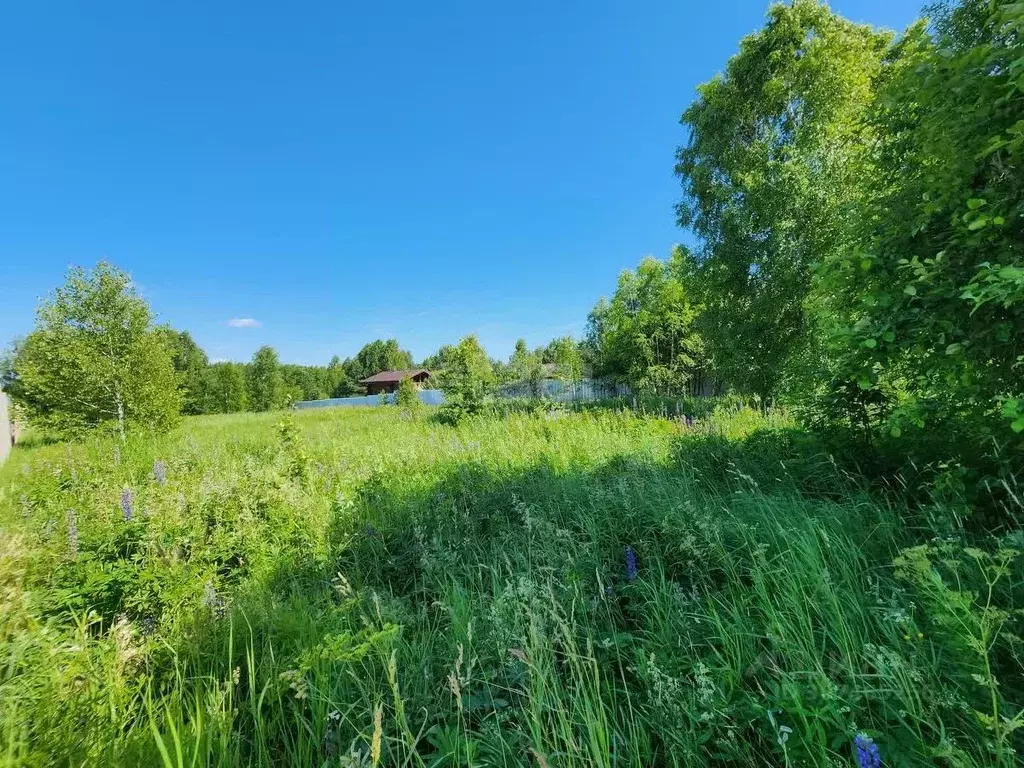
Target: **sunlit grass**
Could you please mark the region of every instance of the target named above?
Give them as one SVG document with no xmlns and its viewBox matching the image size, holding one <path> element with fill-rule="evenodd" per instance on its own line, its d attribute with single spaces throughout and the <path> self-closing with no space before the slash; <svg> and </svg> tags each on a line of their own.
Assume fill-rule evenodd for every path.
<svg viewBox="0 0 1024 768">
<path fill-rule="evenodd" d="M 916 540 L 906 532 L 907 510 L 841 469 L 784 416 L 728 407 L 695 423 L 602 410 L 478 419 L 453 428 L 387 408 L 193 418 L 172 436 L 19 447 L 0 475 L 0 642 L 6 660 L 0 678 L 0 749 L 10 765 L 524 765 L 581 766 L 852 764 L 854 735 L 867 732 L 894 765 L 1011 765 L 1012 732 L 983 723 L 993 694 L 1010 721 L 1021 706 L 1020 662 L 1006 636 L 1017 616 L 989 616 L 1003 631 L 984 663 L 949 617 L 981 616 L 970 594 L 972 559 L 953 544 L 920 557 L 962 561 L 960 591 L 921 592 L 912 575 L 897 579 L 891 560 Z M 1011 561 L 990 602 L 1008 609 L 1020 598 L 1021 570 Z M 639 573 L 631 581 L 623 560 L 627 545 L 637 553 Z M 132 489 L 133 516 L 125 521 L 123 489 Z M 157 460 L 166 465 L 166 484 L 153 471 Z"/>
</svg>

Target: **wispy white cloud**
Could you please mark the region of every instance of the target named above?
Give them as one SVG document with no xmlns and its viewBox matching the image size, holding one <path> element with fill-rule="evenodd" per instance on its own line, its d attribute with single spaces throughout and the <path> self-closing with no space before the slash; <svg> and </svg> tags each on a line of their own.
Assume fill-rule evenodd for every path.
<svg viewBox="0 0 1024 768">
<path fill-rule="evenodd" d="M 252 318 L 233 318 L 227 321 L 227 325 L 236 328 L 257 328 L 261 326 L 260 322 Z"/>
</svg>

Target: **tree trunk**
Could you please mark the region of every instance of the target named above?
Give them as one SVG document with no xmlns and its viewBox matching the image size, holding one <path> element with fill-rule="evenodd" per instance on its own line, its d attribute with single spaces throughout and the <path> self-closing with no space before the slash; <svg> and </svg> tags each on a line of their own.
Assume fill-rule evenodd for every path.
<svg viewBox="0 0 1024 768">
<path fill-rule="evenodd" d="M 126 441 L 125 428 L 124 407 L 123 400 L 119 391 L 115 391 L 115 400 L 117 412 L 118 426 L 119 435 L 122 443 Z"/>
</svg>

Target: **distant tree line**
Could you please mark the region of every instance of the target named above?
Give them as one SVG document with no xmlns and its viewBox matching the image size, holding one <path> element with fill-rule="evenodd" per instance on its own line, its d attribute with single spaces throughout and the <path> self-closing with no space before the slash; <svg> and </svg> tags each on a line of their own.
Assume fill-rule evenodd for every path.
<svg viewBox="0 0 1024 768">
<path fill-rule="evenodd" d="M 158 329 L 170 348 L 182 396 L 182 412 L 186 414 L 222 413 L 276 410 L 295 402 L 345 397 L 362 394 L 366 391 L 359 381 L 382 371 L 411 369 L 414 365 L 411 353 L 401 349 L 396 339 L 376 340 L 367 344 L 354 357 L 343 360 L 336 356 L 325 366 L 288 364 L 280 362 L 277 352 L 270 346 L 260 347 L 248 363 L 226 362 L 209 363 L 207 356 L 187 332 L 162 327 Z"/>
<path fill-rule="evenodd" d="M 181 415 L 271 411 L 299 402 L 365 394 L 361 381 L 381 371 L 414 369 L 413 355 L 394 339 L 372 341 L 344 361 L 335 355 L 326 366 L 285 364 L 270 345 L 259 348 L 249 362 L 212 362 L 188 332 L 155 323 L 153 315 L 125 272 L 103 261 L 93 269 L 72 268 L 65 283 L 41 303 L 34 331 L 12 345 L 0 368 L 0 383 L 31 422 L 55 435 L 69 437 L 96 427 L 114 426 L 122 435 L 131 425 L 164 430 L 177 422 Z M 509 362 L 491 360 L 475 336 L 468 336 L 455 345 L 444 345 L 422 363 L 448 391 L 453 411 L 463 415 L 475 412 L 497 384 L 532 377 L 580 378 L 585 374 L 581 346 L 567 336 L 530 351 L 520 339 Z"/>
</svg>

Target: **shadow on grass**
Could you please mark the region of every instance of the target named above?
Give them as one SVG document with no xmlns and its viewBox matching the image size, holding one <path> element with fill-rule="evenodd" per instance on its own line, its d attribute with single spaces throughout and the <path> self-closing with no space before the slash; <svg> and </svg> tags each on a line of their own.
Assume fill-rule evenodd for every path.
<svg viewBox="0 0 1024 768">
<path fill-rule="evenodd" d="M 843 667 L 837 628 L 881 644 L 891 640 L 874 622 L 865 573 L 885 572 L 896 549 L 911 542 L 894 510 L 873 498 L 861 478 L 833 456 L 817 438 L 798 430 L 764 430 L 737 441 L 693 430 L 682 432 L 664 464 L 622 454 L 600 464 L 567 464 L 548 456 L 522 468 L 472 461 L 415 474 L 402 467 L 381 468 L 332 506 L 326 546 L 312 548 L 281 541 L 269 570 L 256 578 L 239 563 L 220 575 L 229 606 L 214 592 L 196 621 L 154 665 L 154 690 L 182 690 L 202 706 L 231 689 L 237 714 L 224 727 L 236 763 L 324 764 L 352 744 L 370 750 L 373 711 L 386 706 L 390 764 L 401 764 L 400 750 L 416 751 L 428 764 L 461 765 L 471 749 L 478 764 L 523 765 L 538 737 L 526 715 L 541 693 L 529 687 L 541 652 L 552 656 L 543 681 L 555 695 L 536 717 L 584 701 L 614 735 L 615 765 L 670 765 L 714 747 L 718 764 L 781 764 L 777 734 L 766 725 L 765 705 L 794 712 L 807 705 L 815 729 L 794 734 L 789 748 L 807 764 L 820 763 L 834 741 L 846 738 L 847 717 L 820 694 L 834 686 L 866 712 L 885 706 L 883 695 L 863 691 L 858 667 Z M 710 704 L 692 698 L 712 666 L 730 697 Z M 573 713 L 565 748 L 587 735 Z M 574 665 L 582 658 L 601 690 L 594 693 Z M 779 630 L 801 640 L 784 659 Z M 172 713 L 179 722 L 193 724 L 203 716 L 198 710 Z M 314 477 L 305 481 L 307 494 L 328 492 Z M 702 707 L 729 713 L 703 722 Z M 399 709 L 413 724 L 401 732 Z M 846 560 L 830 563 L 832 545 Z M 685 704 L 672 704 L 660 685 Z M 124 605 L 109 608 L 111 622 Z"/>
</svg>

